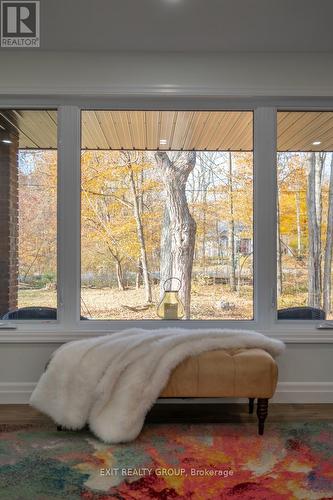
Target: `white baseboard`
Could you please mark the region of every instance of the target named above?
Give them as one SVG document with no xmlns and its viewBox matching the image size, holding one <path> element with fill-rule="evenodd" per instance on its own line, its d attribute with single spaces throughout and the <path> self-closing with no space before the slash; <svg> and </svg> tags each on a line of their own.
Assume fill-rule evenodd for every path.
<svg viewBox="0 0 333 500">
<path fill-rule="evenodd" d="M 7 383 L 0 383 L 0 404 L 24 404 L 29 402 L 30 396 L 34 389 L 37 383 L 23 383 L 9 382 Z"/>
<path fill-rule="evenodd" d="M 277 388 L 276 392 L 272 400 L 273 403 L 333 403 L 333 382 L 279 382 Z"/>
<path fill-rule="evenodd" d="M 333 403 L 333 382 L 279 382 L 277 390 L 271 401 L 274 403 Z M 36 384 L 32 382 L 28 383 L 24 382 L 20 383 L 12 382 L 0 383 L 0 404 L 24 404 L 28 403 L 31 394 Z M 196 402 L 219 402 L 223 403 L 236 402 L 241 402 L 245 400 L 225 398 L 227 399 L 205 398 L 196 398 Z M 162 403 L 180 402 L 176 399 L 160 401 Z M 185 400 L 190 403 L 194 400 Z"/>
</svg>

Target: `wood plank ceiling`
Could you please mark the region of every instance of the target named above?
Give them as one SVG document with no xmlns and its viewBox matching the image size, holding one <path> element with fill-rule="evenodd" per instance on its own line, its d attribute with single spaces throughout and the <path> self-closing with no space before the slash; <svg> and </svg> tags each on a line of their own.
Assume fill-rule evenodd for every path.
<svg viewBox="0 0 333 500">
<path fill-rule="evenodd" d="M 122 149 L 153 150 L 170 150 L 253 151 L 253 112 L 245 111 L 108 111 L 82 111 L 82 149 L 118 150 Z M 333 112 L 278 112 L 278 151 L 333 151 Z M 56 134 L 57 122 L 57 113 L 53 110 L 0 110 L 0 126 L 3 130 L 14 125 L 19 131 L 19 141 L 21 149 L 55 149 L 57 144 Z M 321 142 L 315 146 L 313 142 Z"/>
</svg>

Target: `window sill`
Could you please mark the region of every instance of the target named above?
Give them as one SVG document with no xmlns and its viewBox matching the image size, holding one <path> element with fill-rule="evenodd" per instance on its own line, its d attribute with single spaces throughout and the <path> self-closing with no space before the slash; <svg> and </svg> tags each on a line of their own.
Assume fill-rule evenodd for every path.
<svg viewBox="0 0 333 500">
<path fill-rule="evenodd" d="M 62 328 L 54 329 L 40 328 L 37 330 L 4 330 L 0 332 L 0 343 L 9 344 L 28 344 L 32 343 L 43 344 L 61 344 L 75 340 L 86 339 L 92 337 L 96 337 L 109 334 L 119 330 L 119 328 L 95 329 L 86 330 L 80 329 L 69 329 Z M 287 344 L 333 344 L 333 331 L 328 330 L 324 331 L 313 328 L 309 329 L 292 328 L 276 329 L 256 329 L 270 337 L 282 340 Z M 234 325 L 235 330 L 239 328 L 238 325 Z"/>
</svg>

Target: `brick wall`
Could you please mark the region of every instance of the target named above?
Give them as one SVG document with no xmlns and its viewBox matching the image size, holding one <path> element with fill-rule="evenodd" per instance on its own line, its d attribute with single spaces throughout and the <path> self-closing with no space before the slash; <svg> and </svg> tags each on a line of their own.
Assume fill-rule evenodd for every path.
<svg viewBox="0 0 333 500">
<path fill-rule="evenodd" d="M 9 310 L 17 308 L 18 290 L 18 172 L 17 163 L 18 137 L 15 130 L 3 131 L 0 127 L 0 317 Z M 1 141 L 6 138 L 13 142 L 10 144 L 6 144 Z"/>
</svg>

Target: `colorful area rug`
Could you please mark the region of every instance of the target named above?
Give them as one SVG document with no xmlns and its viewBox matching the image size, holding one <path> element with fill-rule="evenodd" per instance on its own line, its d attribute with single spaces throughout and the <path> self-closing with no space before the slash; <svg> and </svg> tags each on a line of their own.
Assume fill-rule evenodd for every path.
<svg viewBox="0 0 333 500">
<path fill-rule="evenodd" d="M 333 423 L 320 423 L 268 424 L 264 437 L 255 435 L 255 424 L 147 425 L 138 439 L 134 443 L 119 445 L 107 445 L 100 442 L 87 432 L 58 432 L 52 429 L 18 429 L 0 433 L 0 500 L 30 500 L 65 499 L 70 500 L 145 499 L 185 499 L 204 500 L 227 499 L 257 500 L 312 499 L 333 499 Z"/>
</svg>

